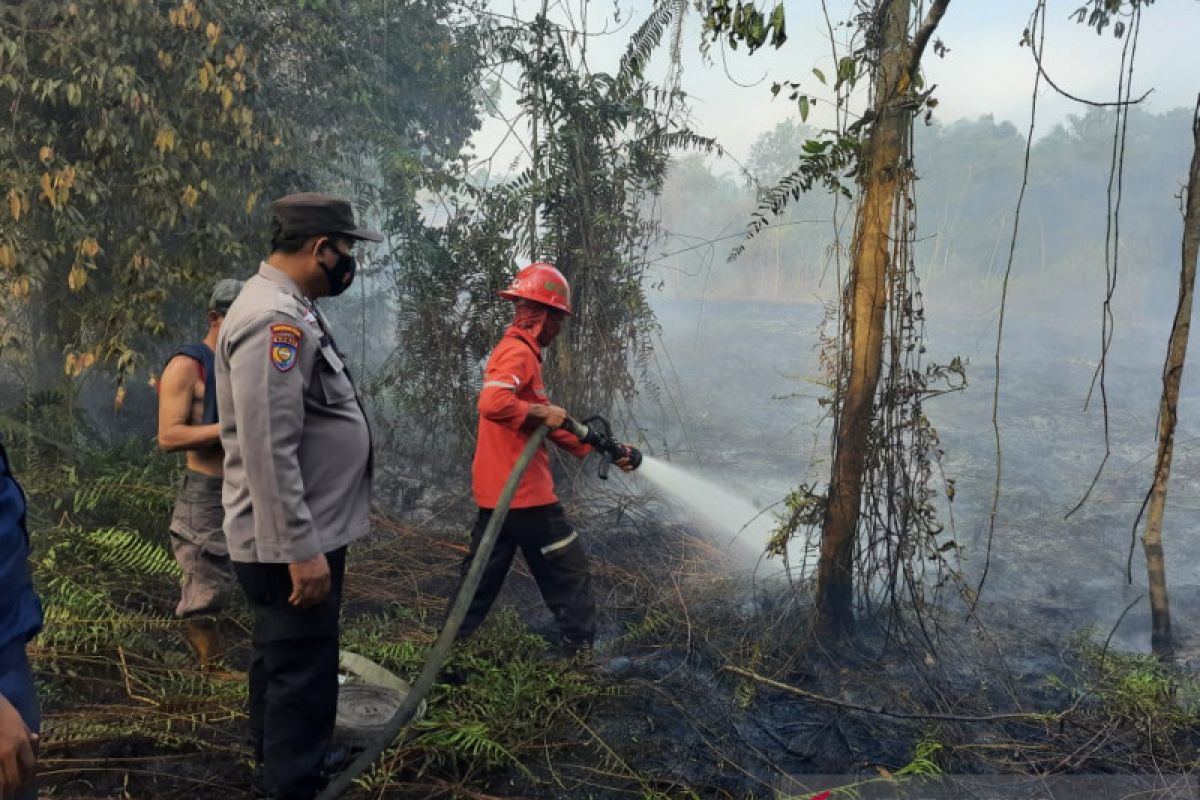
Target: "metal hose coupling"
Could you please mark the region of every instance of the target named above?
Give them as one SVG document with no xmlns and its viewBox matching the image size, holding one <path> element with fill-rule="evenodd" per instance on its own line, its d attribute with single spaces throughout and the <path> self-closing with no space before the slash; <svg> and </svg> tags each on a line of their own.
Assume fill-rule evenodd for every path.
<svg viewBox="0 0 1200 800">
<path fill-rule="evenodd" d="M 636 448 L 624 444 L 614 438 L 610 424 L 604 417 L 596 415 L 580 422 L 568 417 L 562 426 L 585 444 L 591 445 L 602 456 L 597 475 L 602 479 L 607 479 L 609 465 L 618 459 L 627 458 L 632 468 L 636 469 L 642 464 L 642 453 Z"/>
</svg>

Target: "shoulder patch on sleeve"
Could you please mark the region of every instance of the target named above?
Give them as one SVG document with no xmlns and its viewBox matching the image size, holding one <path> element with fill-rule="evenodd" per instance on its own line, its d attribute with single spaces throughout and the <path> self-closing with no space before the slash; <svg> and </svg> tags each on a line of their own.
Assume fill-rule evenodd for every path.
<svg viewBox="0 0 1200 800">
<path fill-rule="evenodd" d="M 270 329 L 270 359 L 274 367 L 281 372 L 286 372 L 294 367 L 298 357 L 299 344 L 304 334 L 299 327 L 288 324 L 271 324 Z"/>
</svg>

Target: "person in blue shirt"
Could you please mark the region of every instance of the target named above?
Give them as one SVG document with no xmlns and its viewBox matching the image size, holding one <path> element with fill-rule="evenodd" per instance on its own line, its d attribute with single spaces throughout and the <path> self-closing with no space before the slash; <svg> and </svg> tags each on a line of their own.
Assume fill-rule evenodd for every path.
<svg viewBox="0 0 1200 800">
<path fill-rule="evenodd" d="M 0 797 L 24 799 L 36 796 L 31 786 L 36 766 L 37 733 L 40 723 L 40 711 L 32 674 L 26 653 L 26 644 L 41 628 L 43 620 L 41 604 L 33 588 L 28 562 L 29 540 L 26 524 L 26 505 L 24 493 L 12 473 L 9 459 L 0 436 Z"/>
</svg>

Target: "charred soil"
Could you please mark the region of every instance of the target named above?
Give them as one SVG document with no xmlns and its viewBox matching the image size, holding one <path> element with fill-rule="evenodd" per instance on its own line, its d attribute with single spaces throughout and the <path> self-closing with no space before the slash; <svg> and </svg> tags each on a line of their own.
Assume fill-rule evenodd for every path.
<svg viewBox="0 0 1200 800">
<path fill-rule="evenodd" d="M 1188 672 L 1113 649 L 1102 632 L 1072 631 L 1013 615 L 988 627 L 949 608 L 899 626 L 862 619 L 857 639 L 831 644 L 811 637 L 808 584 L 780 579 L 750 583 L 729 576 L 724 553 L 684 529 L 662 522 L 638 499 L 605 495 L 567 504 L 592 557 L 602 624 L 594 662 L 557 657 L 553 622 L 519 558 L 488 623 L 475 637 L 455 647 L 446 675 L 430 697 L 429 713 L 354 791 L 362 797 L 803 797 L 825 786 L 890 787 L 946 775 L 1180 775 L 1195 769 L 1200 691 Z M 243 712 L 244 686 L 236 675 L 203 674 L 189 661 L 177 624 L 166 616 L 174 587 L 166 577 L 142 582 L 122 623 L 138 630 L 97 632 L 91 647 L 65 647 L 56 627 L 84 624 L 80 619 L 52 621 L 34 652 L 47 710 L 41 778 L 48 797 L 228 798 L 249 791 L 250 769 Z M 416 525 L 377 516 L 374 535 L 352 551 L 346 586 L 343 645 L 412 679 L 433 639 L 466 544 L 470 510 L 459 502 Z M 249 656 L 246 610 L 236 604 L 225 625 L 230 669 L 243 669 Z"/>
</svg>

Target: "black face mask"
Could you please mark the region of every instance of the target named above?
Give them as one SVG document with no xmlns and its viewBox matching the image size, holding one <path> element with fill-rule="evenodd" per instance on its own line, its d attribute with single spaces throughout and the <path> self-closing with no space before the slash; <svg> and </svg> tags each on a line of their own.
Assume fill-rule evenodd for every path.
<svg viewBox="0 0 1200 800">
<path fill-rule="evenodd" d="M 343 293 L 352 283 L 356 272 L 357 264 L 354 256 L 342 254 L 331 245 L 328 246 L 338 255 L 338 259 L 332 267 L 328 267 L 318 260 L 318 265 L 325 274 L 329 287 L 329 297 L 337 296 Z"/>
</svg>

